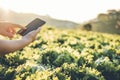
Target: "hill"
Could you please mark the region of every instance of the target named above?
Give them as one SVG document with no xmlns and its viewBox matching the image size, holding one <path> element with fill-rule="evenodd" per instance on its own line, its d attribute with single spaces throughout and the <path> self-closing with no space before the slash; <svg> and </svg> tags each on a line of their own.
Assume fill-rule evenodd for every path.
<svg viewBox="0 0 120 80">
<path fill-rule="evenodd" d="M 50 15 L 43 16 L 31 13 L 18 13 L 10 10 L 8 11 L 9 10 L 4 10 L 0 8 L 0 20 L 3 20 L 12 22 L 20 24 L 24 26 L 28 24 L 31 21 L 36 18 L 40 18 L 46 21 L 47 22 L 46 25 L 51 26 L 53 26 L 59 28 L 63 28 L 67 29 L 65 28 L 74 29 L 82 29 L 90 31 L 99 32 L 109 33 L 114 34 L 120 34 L 120 11 L 118 10 L 108 10 L 107 13 L 101 13 L 94 19 L 89 20 L 88 22 L 82 23 L 76 23 L 71 21 L 61 20 L 55 19 L 49 16 Z"/>
<path fill-rule="evenodd" d="M 74 28 L 78 26 L 80 24 L 70 21 L 64 20 L 60 20 L 52 18 L 49 16 L 43 16 L 31 13 L 18 13 L 10 10 L 8 11 L 9 10 L 4 10 L 0 8 L 0 13 L 1 17 L 0 15 L 0 20 L 3 20 L 12 22 L 17 23 L 22 25 L 26 25 L 31 21 L 36 18 L 40 18 L 46 21 L 47 23 L 47 25 L 52 26 L 54 26 L 60 28 Z"/>
<path fill-rule="evenodd" d="M 116 34 L 120 34 L 120 11 L 118 10 L 108 10 L 107 13 L 100 13 L 96 18 L 91 20 L 84 24 L 83 28 L 89 30 L 99 32 L 109 33 Z"/>
</svg>

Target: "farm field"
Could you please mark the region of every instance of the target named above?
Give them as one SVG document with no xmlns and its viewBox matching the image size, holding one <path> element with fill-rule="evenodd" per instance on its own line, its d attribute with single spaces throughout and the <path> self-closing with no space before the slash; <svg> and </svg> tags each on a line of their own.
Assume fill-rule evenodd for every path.
<svg viewBox="0 0 120 80">
<path fill-rule="evenodd" d="M 39 33 L 37 38 L 34 42 L 22 49 L 13 53 L 3 56 L 0 57 L 0 80 L 120 80 L 120 36 L 118 35 L 112 34 L 100 33 L 88 31 L 73 30 L 69 29 L 65 30 L 48 27 L 47 28 L 46 26 L 42 28 L 40 33 Z M 16 35 L 14 39 L 20 38 L 20 36 Z"/>
</svg>

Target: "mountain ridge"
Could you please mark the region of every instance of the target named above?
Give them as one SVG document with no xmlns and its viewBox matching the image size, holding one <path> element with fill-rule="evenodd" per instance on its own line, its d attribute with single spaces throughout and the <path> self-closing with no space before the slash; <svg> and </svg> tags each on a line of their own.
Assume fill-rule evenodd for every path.
<svg viewBox="0 0 120 80">
<path fill-rule="evenodd" d="M 1 8 L 0 9 L 0 16 L 1 14 L 0 19 L 2 21 L 7 21 L 12 22 L 23 25 L 26 25 L 31 21 L 36 18 L 38 18 L 42 19 L 46 21 L 46 25 L 53 26 L 59 28 L 74 28 L 80 25 L 79 24 L 79 23 L 74 22 L 66 20 L 63 20 L 55 19 L 47 15 L 44 15 L 44 16 L 32 13 L 19 13 L 9 10 L 8 11 Z"/>
</svg>

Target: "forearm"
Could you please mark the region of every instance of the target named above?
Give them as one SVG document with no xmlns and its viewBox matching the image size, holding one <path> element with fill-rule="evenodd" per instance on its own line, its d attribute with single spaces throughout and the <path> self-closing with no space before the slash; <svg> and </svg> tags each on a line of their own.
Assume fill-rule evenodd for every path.
<svg viewBox="0 0 120 80">
<path fill-rule="evenodd" d="M 0 40 L 0 55 L 4 55 L 8 53 L 16 51 L 16 50 L 20 50 L 21 49 L 30 43 L 31 41 L 26 39 L 23 39 L 19 40 Z"/>
</svg>

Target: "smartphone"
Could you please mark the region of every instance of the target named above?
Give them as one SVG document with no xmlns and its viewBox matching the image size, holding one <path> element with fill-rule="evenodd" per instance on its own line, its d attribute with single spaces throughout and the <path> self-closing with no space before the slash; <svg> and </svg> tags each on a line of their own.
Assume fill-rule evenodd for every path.
<svg viewBox="0 0 120 80">
<path fill-rule="evenodd" d="M 46 23 L 44 20 L 37 18 L 35 19 L 29 23 L 29 24 L 24 27 L 28 28 L 24 30 L 22 29 L 17 32 L 19 34 L 22 36 L 23 36 L 32 31 L 37 29 Z"/>
</svg>

